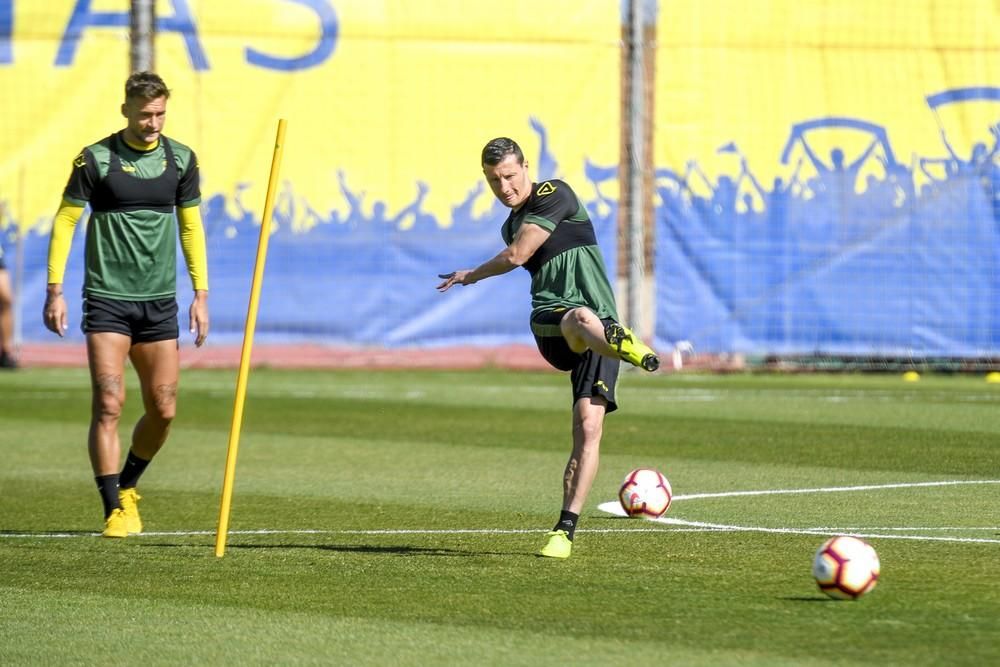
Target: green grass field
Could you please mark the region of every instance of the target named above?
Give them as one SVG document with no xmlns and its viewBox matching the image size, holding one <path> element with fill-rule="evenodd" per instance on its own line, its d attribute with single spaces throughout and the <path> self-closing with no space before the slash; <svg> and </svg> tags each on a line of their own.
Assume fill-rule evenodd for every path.
<svg viewBox="0 0 1000 667">
<path fill-rule="evenodd" d="M 621 410 L 607 419 L 601 469 L 568 562 L 534 556 L 558 514 L 562 471 L 569 449 L 569 381 L 559 374 L 516 372 L 326 372 L 254 371 L 249 382 L 226 555 L 213 555 L 237 371 L 185 371 L 172 438 L 140 483 L 145 534 L 123 540 L 100 539 L 101 513 L 85 450 L 90 391 L 84 369 L 29 369 L 0 376 L 0 665 L 238 664 L 731 665 L 985 665 L 1000 662 L 1000 386 L 972 377 L 928 377 L 906 384 L 897 376 L 623 376 L 619 390 Z M 873 592 L 855 603 L 827 600 L 809 574 L 813 553 L 829 533 L 864 534 L 882 558 L 882 578 Z M 676 497 L 664 523 L 620 518 L 601 510 L 630 468 L 656 466 L 671 480 Z M 132 371 L 122 436 L 126 440 L 140 403 Z"/>
</svg>

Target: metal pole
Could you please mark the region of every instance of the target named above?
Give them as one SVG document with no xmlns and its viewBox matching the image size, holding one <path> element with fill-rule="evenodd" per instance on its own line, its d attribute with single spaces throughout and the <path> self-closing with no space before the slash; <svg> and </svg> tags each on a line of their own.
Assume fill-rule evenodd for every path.
<svg viewBox="0 0 1000 667">
<path fill-rule="evenodd" d="M 131 0 L 130 23 L 130 64 L 131 72 L 148 71 L 155 71 L 155 0 Z"/>
<path fill-rule="evenodd" d="M 630 0 L 630 48 L 629 67 L 630 89 L 629 101 L 630 131 L 628 151 L 629 155 L 629 208 L 628 231 L 629 260 L 628 271 L 627 306 L 631 327 L 641 335 L 645 334 L 644 320 L 641 295 L 644 276 L 644 187 L 643 170 L 645 163 L 644 111 L 645 82 L 643 56 L 643 7 L 646 0 Z"/>
<path fill-rule="evenodd" d="M 623 65 L 624 90 L 622 120 L 624 131 L 622 135 L 623 151 L 621 187 L 624 216 L 619 218 L 624 233 L 618 236 L 623 247 L 619 251 L 620 266 L 618 273 L 625 281 L 625 307 L 624 318 L 641 337 L 650 337 L 652 333 L 652 285 L 646 274 L 651 265 L 647 252 L 647 239 L 651 241 L 651 184 L 652 162 L 650 158 L 652 123 L 652 82 L 650 76 L 652 62 L 647 63 L 649 37 L 646 32 L 652 30 L 657 12 L 655 0 L 628 0 L 624 5 L 623 27 L 626 52 Z"/>
</svg>

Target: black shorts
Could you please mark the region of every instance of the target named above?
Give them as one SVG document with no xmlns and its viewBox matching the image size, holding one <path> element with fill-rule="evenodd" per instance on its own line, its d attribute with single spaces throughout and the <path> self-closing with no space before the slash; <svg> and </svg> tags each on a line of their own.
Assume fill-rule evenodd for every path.
<svg viewBox="0 0 1000 667">
<path fill-rule="evenodd" d="M 610 413 L 617 409 L 615 390 L 621 361 L 603 356 L 590 350 L 579 353 L 573 352 L 562 335 L 542 335 L 534 334 L 538 349 L 545 360 L 556 369 L 563 371 L 570 371 L 574 405 L 578 399 L 601 395 L 607 402 L 606 412 Z M 541 311 L 533 315 L 531 324 L 555 332 L 567 310 Z M 601 321 L 607 324 L 614 321 L 608 318 Z"/>
<path fill-rule="evenodd" d="M 89 295 L 85 295 L 83 301 L 83 314 L 81 328 L 85 334 L 93 333 L 112 332 L 129 336 L 134 344 L 179 339 L 178 306 L 175 298 L 166 298 L 147 301 L 133 301 L 113 299 Z"/>
</svg>

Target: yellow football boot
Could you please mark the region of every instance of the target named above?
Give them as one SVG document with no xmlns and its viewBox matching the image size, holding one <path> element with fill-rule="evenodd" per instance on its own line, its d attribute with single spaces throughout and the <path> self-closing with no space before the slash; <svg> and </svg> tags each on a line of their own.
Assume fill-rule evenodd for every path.
<svg viewBox="0 0 1000 667">
<path fill-rule="evenodd" d="M 567 532 L 562 530 L 555 530 L 547 533 L 547 542 L 540 551 L 539 555 L 545 557 L 562 559 L 566 559 L 570 557 L 572 549 L 572 542 L 569 538 Z"/>
<path fill-rule="evenodd" d="M 138 511 L 137 504 L 141 497 L 134 488 L 119 489 L 119 500 L 127 522 L 127 529 L 129 534 L 140 534 L 143 528 L 141 519 Z"/>
<path fill-rule="evenodd" d="M 108 538 L 125 538 L 128 534 L 127 521 L 124 510 L 120 508 L 115 508 L 107 518 L 104 530 L 102 536 Z"/>
<path fill-rule="evenodd" d="M 656 353 L 635 336 L 631 330 L 617 323 L 612 322 L 605 327 L 605 337 L 607 341 L 617 352 L 621 359 L 649 372 L 657 371 L 660 363 Z"/>
</svg>

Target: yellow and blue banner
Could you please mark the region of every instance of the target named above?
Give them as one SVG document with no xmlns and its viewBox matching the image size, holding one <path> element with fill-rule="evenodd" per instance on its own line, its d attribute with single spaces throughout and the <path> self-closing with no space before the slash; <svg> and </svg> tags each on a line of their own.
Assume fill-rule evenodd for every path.
<svg viewBox="0 0 1000 667">
<path fill-rule="evenodd" d="M 1000 62 L 994 55 L 1000 8 L 990 0 L 771 1 L 679 0 L 661 3 L 657 34 L 655 147 L 657 167 L 657 337 L 663 343 L 688 339 L 701 351 L 781 355 L 825 354 L 892 357 L 995 357 L 1000 341 Z"/>
<path fill-rule="evenodd" d="M 535 180 L 558 176 L 572 185 L 591 214 L 610 269 L 616 273 L 624 11 L 630 3 L 601 0 L 512 1 L 502 5 L 454 0 L 157 0 L 156 68 L 172 89 L 166 133 L 195 148 L 201 168 L 216 341 L 239 340 L 276 122 L 287 118 L 288 132 L 257 331 L 259 338 L 393 346 L 529 342 L 527 276 L 520 271 L 444 298 L 433 290 L 437 272 L 478 264 L 500 250 L 499 226 L 506 214 L 482 182 L 478 154 L 487 139 L 507 134 L 522 144 Z M 655 23 L 654 70 L 655 338 L 659 347 L 689 339 L 699 351 L 790 354 L 994 356 L 1000 342 L 1000 220 L 997 191 L 1000 144 L 1000 61 L 993 57 L 1000 13 L 992 0 L 825 1 L 639 0 Z M 8 266 L 15 229 L 22 235 L 24 313 L 41 312 L 46 236 L 73 158 L 81 147 L 124 126 L 119 110 L 128 69 L 128 0 L 0 0 L 0 191 Z M 76 239 L 67 274 L 67 291 L 79 290 L 83 243 Z M 27 340 L 49 339 L 40 322 L 22 323 Z"/>
<path fill-rule="evenodd" d="M 432 289 L 438 272 L 480 263 L 503 248 L 498 229 L 505 215 L 484 184 L 479 159 L 483 144 L 499 135 L 520 141 L 535 179 L 558 176 L 581 187 L 580 197 L 593 198 L 583 174 L 588 161 L 613 165 L 618 160 L 620 15 L 616 4 L 597 0 L 516 1 L 503 6 L 457 0 L 161 0 L 156 3 L 156 68 L 171 89 L 165 133 L 193 147 L 200 161 L 216 339 L 239 335 L 277 119 L 286 118 L 288 129 L 258 331 L 262 337 L 317 336 L 334 340 L 391 344 L 475 337 L 485 341 L 527 337 L 528 294 L 524 277 L 498 284 L 508 306 L 498 322 L 462 324 L 487 314 L 454 318 L 433 314 L 454 307 Z M 74 158 L 82 147 L 124 126 L 119 110 L 128 69 L 128 0 L 0 0 L 0 79 L 3 128 L 0 132 L 0 202 L 26 236 L 25 297 L 40 299 L 44 278 L 44 240 Z M 80 274 L 82 239 L 76 239 L 66 281 Z M 23 329 L 28 339 L 47 335 L 30 320 Z M 406 318 L 429 311 L 419 331 Z M 315 309 L 319 292 L 332 307 Z M 180 273 L 181 293 L 188 279 Z"/>
</svg>

